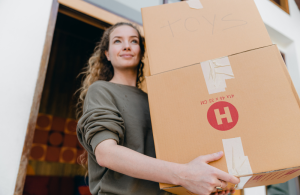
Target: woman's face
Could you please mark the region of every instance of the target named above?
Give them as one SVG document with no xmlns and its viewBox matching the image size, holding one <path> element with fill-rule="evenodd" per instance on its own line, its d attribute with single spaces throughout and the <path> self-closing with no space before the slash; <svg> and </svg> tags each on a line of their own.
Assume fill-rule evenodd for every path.
<svg viewBox="0 0 300 195">
<path fill-rule="evenodd" d="M 135 29 L 131 27 L 126 25 L 122 25 L 114 29 L 111 33 L 109 39 L 109 47 L 108 51 L 105 51 L 105 54 L 108 60 L 111 61 L 112 65 L 113 65 L 114 69 L 129 69 L 136 68 L 140 61 L 140 56 L 141 51 L 139 43 L 139 37 L 138 33 Z"/>
</svg>

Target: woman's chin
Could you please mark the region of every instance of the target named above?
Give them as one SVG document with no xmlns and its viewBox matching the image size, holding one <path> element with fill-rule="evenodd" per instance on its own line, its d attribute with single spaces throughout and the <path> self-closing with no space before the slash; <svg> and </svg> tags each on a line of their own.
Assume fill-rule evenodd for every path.
<svg viewBox="0 0 300 195">
<path fill-rule="evenodd" d="M 121 69 L 136 69 L 138 65 L 139 64 L 131 63 L 123 63 L 125 64 L 120 64 L 118 67 Z"/>
</svg>

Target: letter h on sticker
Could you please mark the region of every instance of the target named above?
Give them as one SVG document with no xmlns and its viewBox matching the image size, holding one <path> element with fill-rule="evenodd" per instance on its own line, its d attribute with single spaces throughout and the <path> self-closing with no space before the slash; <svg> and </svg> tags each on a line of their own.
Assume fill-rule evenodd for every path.
<svg viewBox="0 0 300 195">
<path fill-rule="evenodd" d="M 218 109 L 214 109 L 215 117 L 216 115 L 217 123 L 218 125 L 222 125 L 223 124 L 222 119 L 225 118 L 226 118 L 228 123 L 229 123 L 233 122 L 230 112 L 229 107 L 224 107 L 225 114 L 220 114 L 220 110 Z"/>
</svg>

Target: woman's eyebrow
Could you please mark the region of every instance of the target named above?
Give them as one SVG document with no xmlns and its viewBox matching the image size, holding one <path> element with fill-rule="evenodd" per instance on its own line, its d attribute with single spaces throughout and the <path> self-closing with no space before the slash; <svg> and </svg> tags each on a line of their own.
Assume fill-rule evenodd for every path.
<svg viewBox="0 0 300 195">
<path fill-rule="evenodd" d="M 121 36 L 114 36 L 113 39 L 116 38 L 124 38 Z M 138 36 L 134 35 L 129 37 L 134 37 L 138 38 Z"/>
<path fill-rule="evenodd" d="M 120 36 L 114 36 L 113 39 L 116 38 L 123 38 Z"/>
</svg>

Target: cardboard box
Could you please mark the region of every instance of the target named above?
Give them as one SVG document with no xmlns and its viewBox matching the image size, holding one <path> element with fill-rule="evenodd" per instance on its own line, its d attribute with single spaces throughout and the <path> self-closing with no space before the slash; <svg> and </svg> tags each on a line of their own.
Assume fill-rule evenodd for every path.
<svg viewBox="0 0 300 195">
<path fill-rule="evenodd" d="M 300 174 L 300 158 L 298 154 L 300 150 L 300 136 L 299 127 L 300 120 L 299 99 L 292 84 L 281 56 L 276 46 L 270 46 L 233 55 L 228 56 L 235 78 L 226 81 L 227 87 L 225 92 L 210 94 L 208 92 L 201 65 L 195 65 L 147 77 L 147 83 L 155 145 L 157 158 L 171 162 L 186 163 L 201 155 L 210 154 L 225 149 L 223 141 L 232 138 L 240 138 L 244 155 L 248 157 L 252 173 L 240 174 L 234 174 L 240 177 L 242 182 L 239 188 L 244 188 L 285 182 Z M 223 118 L 219 129 L 213 123 L 217 121 L 217 116 L 207 117 L 212 108 L 218 109 L 221 115 L 225 114 L 224 107 L 228 107 L 232 122 L 228 122 L 228 118 Z M 228 152 L 224 151 L 226 158 L 210 164 L 226 172 L 230 172 L 227 158 Z M 174 193 L 179 190 L 170 185 L 160 184 L 161 188 Z M 235 112 L 235 108 L 238 117 L 234 117 Z M 233 127 L 229 126 L 234 123 Z M 233 148 L 238 150 L 241 148 Z"/>
<path fill-rule="evenodd" d="M 270 38 L 253 0 L 198 0 L 203 5 L 203 9 L 196 9 L 190 8 L 186 2 L 181 2 L 150 7 L 142 8 L 143 26 L 145 35 L 151 75 L 155 74 L 213 59 L 222 57 L 245 51 L 271 45 L 273 44 Z"/>
<path fill-rule="evenodd" d="M 257 10 L 253 0 L 224 0 L 220 1 L 210 0 L 201 0 L 202 9 L 192 9 L 187 2 L 176 3 L 146 8 L 142 9 L 144 28 L 150 68 L 152 76 L 147 77 L 147 84 L 154 139 L 157 158 L 168 161 L 180 163 L 186 163 L 201 155 L 209 154 L 222 150 L 226 157 L 210 164 L 224 171 L 240 177 L 241 181 L 238 187 L 243 188 L 286 182 L 300 174 L 300 141 L 300 104 L 299 99 L 278 49 L 271 41 Z M 160 184 L 161 188 L 172 193 L 185 195 L 191 193 L 182 187 L 166 184 Z M 196 21 L 196 25 L 188 25 L 191 21 Z"/>
</svg>

